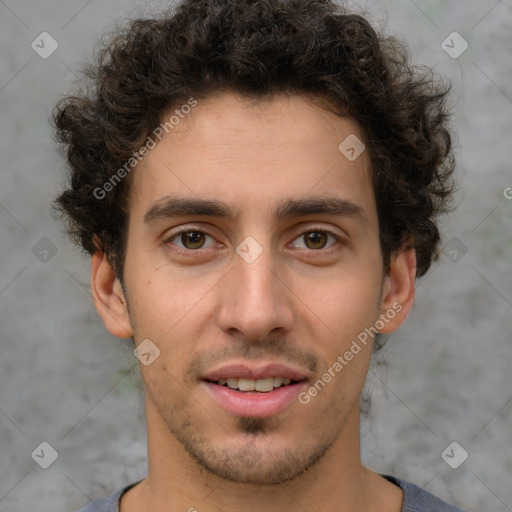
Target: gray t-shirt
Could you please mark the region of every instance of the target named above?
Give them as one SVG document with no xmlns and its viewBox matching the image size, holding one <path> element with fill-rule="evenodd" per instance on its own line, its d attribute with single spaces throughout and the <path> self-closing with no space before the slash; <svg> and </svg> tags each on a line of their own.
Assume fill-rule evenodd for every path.
<svg viewBox="0 0 512 512">
<path fill-rule="evenodd" d="M 426 491 L 415 485 L 392 476 L 386 475 L 381 475 L 389 481 L 400 487 L 403 491 L 404 495 L 404 500 L 401 512 L 464 512 L 463 510 L 448 504 Z M 137 482 L 114 493 L 108 497 L 96 500 L 77 512 L 119 512 L 119 502 L 122 494 L 137 484 Z"/>
</svg>

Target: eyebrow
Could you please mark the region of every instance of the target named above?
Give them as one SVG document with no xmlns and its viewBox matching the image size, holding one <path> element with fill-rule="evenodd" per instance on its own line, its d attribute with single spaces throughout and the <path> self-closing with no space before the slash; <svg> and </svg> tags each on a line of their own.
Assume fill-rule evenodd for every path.
<svg viewBox="0 0 512 512">
<path fill-rule="evenodd" d="M 174 217 L 205 216 L 219 218 L 234 219 L 239 215 L 239 211 L 233 211 L 225 202 L 195 198 L 165 196 L 152 205 L 146 212 L 144 216 L 144 222 L 148 224 L 161 220 Z M 304 199 L 287 199 L 281 202 L 274 211 L 274 219 L 278 221 L 290 218 L 299 217 L 315 214 L 324 214 L 342 217 L 354 217 L 365 223 L 368 221 L 363 208 L 352 202 L 344 199 L 332 197 L 313 197 Z"/>
</svg>

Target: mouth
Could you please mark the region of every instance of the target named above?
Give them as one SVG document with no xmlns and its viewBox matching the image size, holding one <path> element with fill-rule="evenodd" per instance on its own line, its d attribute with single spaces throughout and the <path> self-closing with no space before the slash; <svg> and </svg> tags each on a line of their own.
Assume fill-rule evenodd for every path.
<svg viewBox="0 0 512 512">
<path fill-rule="evenodd" d="M 238 365 L 226 366 L 212 372 L 201 380 L 201 384 L 213 400 L 215 404 L 226 412 L 239 417 L 268 417 L 277 415 L 297 400 L 298 394 L 307 387 L 307 379 L 303 373 L 287 366 L 276 364 L 258 368 L 250 368 L 242 364 Z"/>
<path fill-rule="evenodd" d="M 212 383 L 234 390 L 241 392 L 250 392 L 267 393 L 285 386 L 292 385 L 300 381 L 295 381 L 289 378 L 281 377 L 270 377 L 256 380 L 254 379 L 240 378 L 236 378 L 220 379 Z"/>
</svg>

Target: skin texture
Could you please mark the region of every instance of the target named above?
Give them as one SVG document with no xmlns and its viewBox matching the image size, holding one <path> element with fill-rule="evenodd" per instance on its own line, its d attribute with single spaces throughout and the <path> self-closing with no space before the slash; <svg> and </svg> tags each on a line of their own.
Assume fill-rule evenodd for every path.
<svg viewBox="0 0 512 512">
<path fill-rule="evenodd" d="M 140 365 L 146 393 L 149 469 L 148 478 L 123 496 L 121 512 L 179 510 L 217 511 L 374 510 L 399 512 L 402 501 L 402 490 L 361 465 L 359 441 L 359 402 L 371 356 L 370 342 L 306 405 L 295 401 L 278 414 L 263 418 L 242 418 L 221 409 L 206 391 L 200 377 L 223 363 L 261 364 L 276 362 L 292 365 L 304 374 L 309 388 L 349 349 L 358 335 L 399 303 L 401 307 L 379 332 L 389 333 L 405 320 L 414 300 L 415 252 L 401 251 L 393 256 L 390 274 L 384 275 L 379 244 L 377 214 L 367 153 L 350 162 L 337 147 L 351 133 L 363 139 L 354 121 L 340 118 L 300 96 L 278 96 L 269 100 L 248 101 L 228 92 L 201 101 L 186 119 L 150 151 L 134 173 L 129 204 L 129 226 L 123 290 L 104 254 L 99 251 L 93 256 L 91 280 L 95 304 L 109 331 L 119 337 L 133 336 L 137 345 L 149 338 L 161 352 L 150 366 Z M 233 218 L 201 216 L 144 218 L 149 210 L 170 196 L 223 201 L 233 212 Z M 322 213 L 275 220 L 274 211 L 283 200 L 315 198 L 341 198 L 358 206 L 359 212 L 338 216 Z M 236 253 L 236 247 L 250 235 L 264 251 L 250 265 Z M 202 232 L 187 246 L 176 231 L 183 228 Z M 321 233 L 327 229 L 340 239 Z M 304 235 L 317 233 L 311 242 Z"/>
</svg>

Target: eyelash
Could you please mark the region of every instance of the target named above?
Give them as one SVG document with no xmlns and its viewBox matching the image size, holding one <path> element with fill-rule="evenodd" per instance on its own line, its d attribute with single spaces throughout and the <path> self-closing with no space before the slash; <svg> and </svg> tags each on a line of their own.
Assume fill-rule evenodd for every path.
<svg viewBox="0 0 512 512">
<path fill-rule="evenodd" d="M 295 240 L 309 233 L 324 233 L 333 237 L 336 243 L 330 247 L 327 248 L 315 249 L 300 248 L 301 251 L 326 254 L 330 254 L 342 240 L 340 236 L 329 230 L 324 228 L 311 228 L 300 233 L 293 239 Z M 190 228 L 185 228 L 174 233 L 163 241 L 165 246 L 175 245 L 171 242 L 184 233 L 191 233 L 191 232 L 204 234 L 214 239 L 214 237 L 208 233 L 200 229 Z M 172 249 L 182 254 L 190 253 L 201 254 L 211 248 L 201 249 L 191 249 L 178 247 L 178 250 Z M 307 257 L 315 257 L 309 255 Z"/>
</svg>

